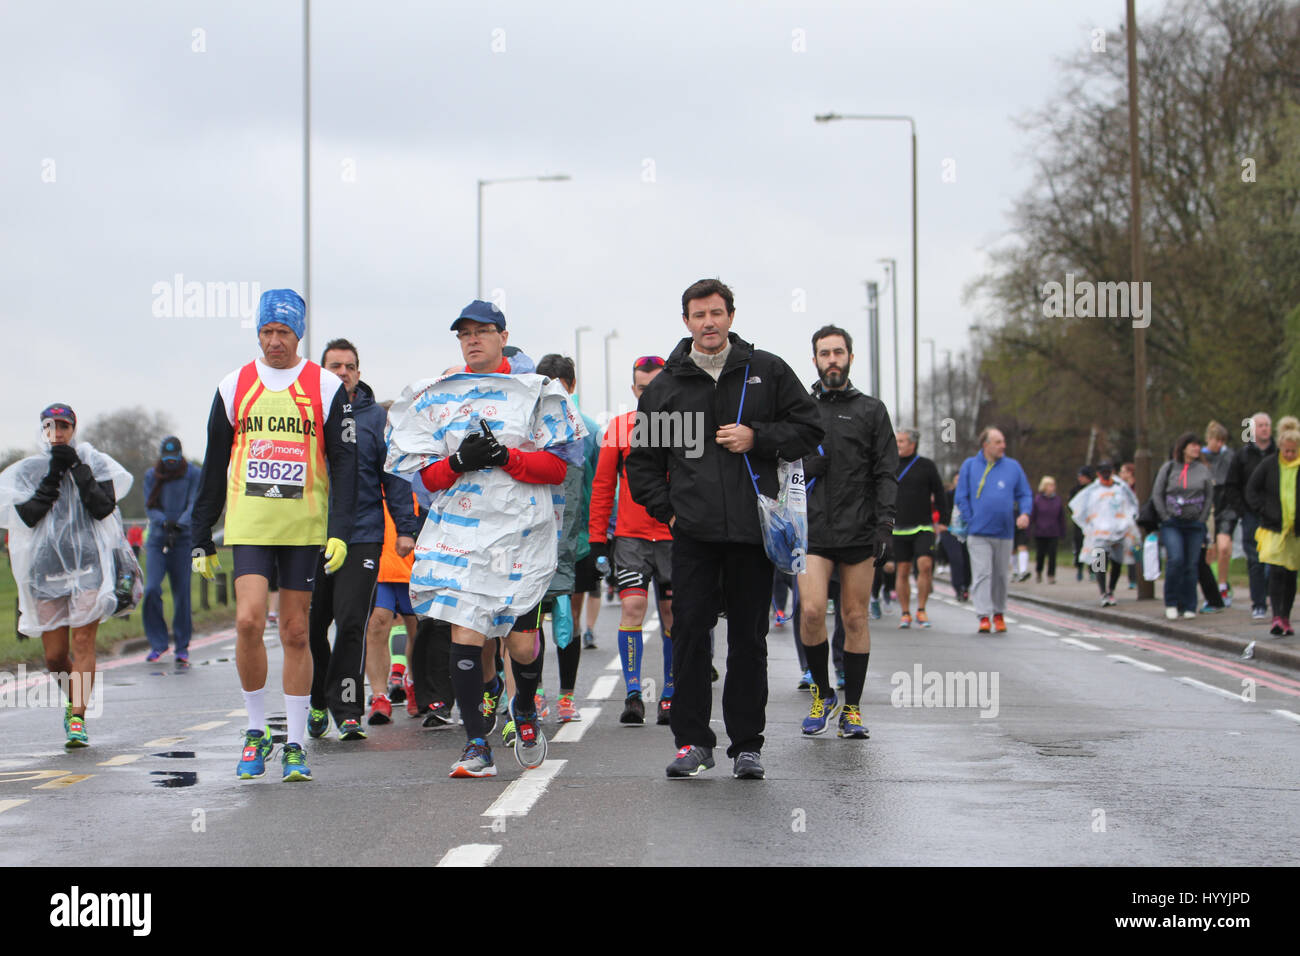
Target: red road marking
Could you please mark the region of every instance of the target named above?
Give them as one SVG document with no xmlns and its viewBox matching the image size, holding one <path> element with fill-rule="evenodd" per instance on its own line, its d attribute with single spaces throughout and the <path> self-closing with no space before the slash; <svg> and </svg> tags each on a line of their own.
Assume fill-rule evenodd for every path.
<svg viewBox="0 0 1300 956">
<path fill-rule="evenodd" d="M 1130 636 L 1107 630 L 1103 626 L 1089 632 L 1104 639 L 1151 651 L 1202 666 L 1238 680 L 1249 679 L 1260 685 L 1300 698 L 1300 681 L 1274 674 L 1246 664 L 1225 661 L 1179 645 L 1175 645 L 1158 638 L 1134 635 Z M 1078 623 L 1055 613 L 1028 606 L 1016 606 L 1014 612 L 1065 628 L 1078 629 Z"/>
</svg>

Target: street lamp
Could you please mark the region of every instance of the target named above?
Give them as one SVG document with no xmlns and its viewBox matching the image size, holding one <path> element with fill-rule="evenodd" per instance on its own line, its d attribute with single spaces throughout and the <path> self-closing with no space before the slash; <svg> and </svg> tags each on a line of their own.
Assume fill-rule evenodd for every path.
<svg viewBox="0 0 1300 956">
<path fill-rule="evenodd" d="M 612 400 L 610 396 L 610 372 L 611 368 L 610 349 L 609 350 L 610 341 L 618 336 L 618 331 L 616 327 L 604 337 L 605 381 L 605 388 L 606 410 L 612 414 L 613 406 Z"/>
<path fill-rule="evenodd" d="M 938 424 L 936 398 L 935 341 L 933 338 L 923 338 L 921 341 L 929 344 L 931 361 L 930 365 L 931 377 L 930 387 L 931 395 L 932 429 L 934 430 L 937 444 L 938 428 Z"/>
<path fill-rule="evenodd" d="M 893 320 L 894 374 L 895 388 L 895 415 L 901 425 L 901 412 L 899 358 L 898 314 L 897 301 L 897 269 L 896 260 L 892 258 L 881 258 L 876 261 L 886 264 L 889 269 L 889 275 L 893 298 L 892 312 Z"/>
<path fill-rule="evenodd" d="M 567 174 L 548 174 L 550 175 L 527 176 L 477 180 L 477 267 L 476 298 L 483 299 L 482 265 L 483 261 L 483 191 L 485 186 L 507 183 L 524 182 L 552 182 L 567 181 L 572 178 Z"/>
<path fill-rule="evenodd" d="M 575 392 L 580 406 L 581 404 L 581 352 L 580 339 L 581 333 L 592 331 L 592 328 L 584 325 L 574 329 L 575 343 L 574 355 L 575 371 Z"/>
<path fill-rule="evenodd" d="M 310 215 L 311 207 L 310 136 L 311 97 L 310 90 L 310 0 L 303 0 L 302 12 L 303 30 L 303 243 L 303 295 L 307 308 L 307 319 L 304 334 L 304 355 L 311 361 L 311 332 L 314 322 L 311 313 L 313 306 L 311 279 Z"/>
<path fill-rule="evenodd" d="M 913 411 L 914 419 L 918 418 L 919 391 L 917 381 L 918 360 L 918 265 L 917 214 L 917 150 L 916 127 L 913 117 L 905 115 L 865 114 L 844 114 L 828 113 L 816 115 L 813 120 L 822 123 L 843 120 L 874 121 L 891 121 L 908 122 L 911 131 L 912 189 L 912 240 L 913 304 Z"/>
</svg>

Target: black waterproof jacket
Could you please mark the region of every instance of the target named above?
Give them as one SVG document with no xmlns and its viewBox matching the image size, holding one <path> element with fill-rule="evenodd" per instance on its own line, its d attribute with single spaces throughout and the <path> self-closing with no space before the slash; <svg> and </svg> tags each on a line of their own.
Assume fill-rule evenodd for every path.
<svg viewBox="0 0 1300 956">
<path fill-rule="evenodd" d="M 663 372 L 648 385 L 639 402 L 638 415 L 649 433 L 662 438 L 666 428 L 676 427 L 679 434 L 689 434 L 694 442 L 633 442 L 625 463 L 631 497 L 657 520 L 666 523 L 675 516 L 674 531 L 702 541 L 760 544 L 762 540 L 755 493 L 742 455 L 725 450 L 715 442 L 715 433 L 721 425 L 736 423 L 743 387 L 745 399 L 739 423 L 754 429 L 754 448 L 747 453 L 763 495 L 777 496 L 777 457 L 791 462 L 814 450 L 824 435 L 816 407 L 791 368 L 779 356 L 760 350 L 731 332 L 731 351 L 717 383 L 690 359 L 692 338 L 684 338 L 669 356 Z M 689 430 L 674 424 L 673 413 L 692 417 Z M 643 447 L 648 443 L 673 447 Z"/>
<path fill-rule="evenodd" d="M 899 462 L 896 439 L 887 410 L 881 401 L 857 390 L 850 382 L 843 390 L 823 389 L 819 381 L 811 387 L 825 433 L 821 445 L 823 454 L 814 453 L 805 457 L 805 471 L 819 476 L 811 480 L 808 507 L 810 548 L 834 548 L 871 545 L 876 527 L 894 525 L 897 498 Z"/>
<path fill-rule="evenodd" d="M 1250 475 L 1245 492 L 1245 500 L 1250 510 L 1258 516 L 1261 527 L 1279 533 L 1283 532 L 1279 458 L 1276 451 L 1263 459 Z M 1296 501 L 1294 506 L 1295 524 L 1300 523 L 1300 480 L 1296 487 Z M 1300 535 L 1300 528 L 1294 527 L 1289 530 Z"/>
<path fill-rule="evenodd" d="M 1245 496 L 1245 490 L 1254 471 L 1266 458 L 1277 453 L 1276 443 L 1270 438 L 1269 448 L 1263 449 L 1254 442 L 1246 443 L 1235 452 L 1229 465 L 1222 502 L 1224 507 L 1221 516 L 1233 516 L 1243 518 L 1247 512 L 1251 510 Z"/>
</svg>

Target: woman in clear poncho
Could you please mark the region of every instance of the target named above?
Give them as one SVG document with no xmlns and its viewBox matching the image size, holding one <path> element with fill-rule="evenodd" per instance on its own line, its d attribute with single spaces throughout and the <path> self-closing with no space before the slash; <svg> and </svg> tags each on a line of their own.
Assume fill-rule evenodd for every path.
<svg viewBox="0 0 1300 956">
<path fill-rule="evenodd" d="M 41 412 L 43 451 L 13 464 L 0 475 L 0 527 L 8 528 L 10 560 L 19 594 L 20 633 L 42 639 L 47 669 L 57 677 L 68 700 L 64 720 L 68 748 L 88 746 L 84 720 L 96 670 L 96 636 L 99 622 L 135 605 L 142 591 L 140 570 L 124 537 L 115 502 L 130 490 L 132 478 L 116 461 L 84 442 L 75 442 L 76 416 L 67 405 L 55 404 Z"/>
</svg>

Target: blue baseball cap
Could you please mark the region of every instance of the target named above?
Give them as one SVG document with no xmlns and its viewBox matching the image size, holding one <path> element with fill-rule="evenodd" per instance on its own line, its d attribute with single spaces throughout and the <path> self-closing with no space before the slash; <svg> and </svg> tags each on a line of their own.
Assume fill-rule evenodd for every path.
<svg viewBox="0 0 1300 956">
<path fill-rule="evenodd" d="M 450 329 L 455 332 L 459 322 L 466 319 L 494 325 L 498 330 L 506 330 L 506 321 L 503 313 L 495 304 L 479 299 L 475 299 L 464 308 L 456 320 L 451 324 Z"/>
<path fill-rule="evenodd" d="M 161 441 L 159 455 L 161 461 L 174 461 L 181 460 L 182 456 L 182 447 L 179 438 L 175 436 L 167 436 Z"/>
<path fill-rule="evenodd" d="M 285 325 L 301 340 L 305 334 L 305 302 L 299 294 L 290 289 L 272 289 L 263 293 L 260 299 L 257 326 L 259 332 L 266 324 L 277 323 Z"/>
</svg>

